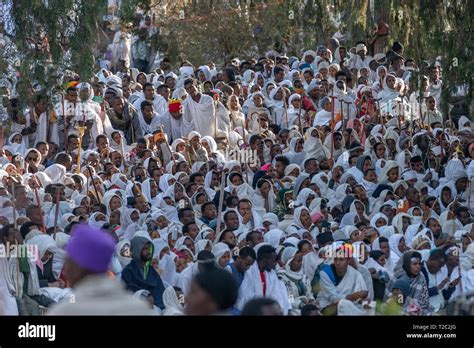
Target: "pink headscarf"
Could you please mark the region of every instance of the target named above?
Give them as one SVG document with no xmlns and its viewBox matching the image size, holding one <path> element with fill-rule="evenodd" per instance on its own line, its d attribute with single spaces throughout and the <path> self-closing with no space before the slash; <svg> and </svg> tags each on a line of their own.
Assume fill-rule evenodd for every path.
<svg viewBox="0 0 474 348">
<path fill-rule="evenodd" d="M 364 126 L 360 120 L 358 119 L 350 119 L 347 124 L 347 127 L 345 128 L 349 128 L 354 129 L 354 125 L 356 121 L 360 123 L 360 131 L 358 134 L 360 141 L 361 144 L 363 145 L 365 142 L 366 138 Z"/>
</svg>

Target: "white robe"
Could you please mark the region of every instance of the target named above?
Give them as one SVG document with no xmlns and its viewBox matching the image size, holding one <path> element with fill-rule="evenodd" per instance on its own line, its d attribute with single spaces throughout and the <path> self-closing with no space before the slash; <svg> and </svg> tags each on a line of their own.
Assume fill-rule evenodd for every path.
<svg viewBox="0 0 474 348">
<path fill-rule="evenodd" d="M 169 141 L 173 140 L 173 141 L 187 135 L 188 134 L 184 134 L 183 129 L 183 119 L 181 118 L 178 120 L 173 117 L 172 116 L 169 112 L 167 112 L 163 115 L 159 115 L 160 122 L 163 126 L 163 129 L 170 139 L 168 139 Z"/>
<path fill-rule="evenodd" d="M 361 274 L 357 270 L 350 266 L 348 266 L 347 271 L 340 283 L 336 287 L 325 271 L 321 271 L 320 276 L 320 281 L 321 289 L 318 295 L 318 300 L 322 309 L 345 298 L 352 293 L 362 291 L 368 291 L 366 284 L 363 279 Z"/>
<path fill-rule="evenodd" d="M 331 115 L 331 113 L 323 109 L 316 113 L 313 124 L 313 127 L 328 125 L 330 125 Z"/>
<path fill-rule="evenodd" d="M 158 115 L 162 115 L 166 113 L 168 110 L 168 103 L 166 99 L 163 96 L 156 94 L 153 100 L 153 106 L 154 112 L 158 114 Z M 133 103 L 133 108 L 134 106 L 136 110 L 140 111 L 141 109 L 141 103 L 146 100 L 143 94 L 140 98 Z"/>
<path fill-rule="evenodd" d="M 162 125 L 162 119 L 156 112 L 154 115 L 150 123 L 146 122 L 142 113 L 141 111 L 142 110 L 138 111 L 138 116 L 140 125 L 142 132 L 143 135 L 151 134 L 155 131 L 160 128 L 160 125 Z"/>
<path fill-rule="evenodd" d="M 278 302 L 285 316 L 291 308 L 291 304 L 290 304 L 287 290 L 283 282 L 279 280 L 275 271 L 275 270 L 269 271 L 264 271 L 266 282 L 266 292 L 264 297 L 263 291 L 263 287 L 257 262 L 256 262 L 246 271 L 244 279 L 240 287 L 236 307 L 241 310 L 242 310 L 246 303 L 255 298 L 259 298 L 263 297 L 267 298 L 271 298 Z"/>
<path fill-rule="evenodd" d="M 197 131 L 202 136 L 215 136 L 215 111 L 213 100 L 212 98 L 206 95 L 201 95 L 199 102 L 194 101 L 192 97 L 190 96 L 185 99 L 183 103 L 183 130 L 185 134 L 187 134 L 192 131 Z"/>
</svg>

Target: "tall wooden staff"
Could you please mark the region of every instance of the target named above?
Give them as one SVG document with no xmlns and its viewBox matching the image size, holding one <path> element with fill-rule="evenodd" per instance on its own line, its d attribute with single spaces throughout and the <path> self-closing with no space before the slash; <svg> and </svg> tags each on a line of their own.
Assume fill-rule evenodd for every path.
<svg viewBox="0 0 474 348">
<path fill-rule="evenodd" d="M 286 126 L 287 130 L 289 128 L 288 113 L 288 107 L 286 99 L 286 91 L 282 88 L 283 95 L 283 99 L 285 111 L 285 116 Z"/>
<path fill-rule="evenodd" d="M 220 192 L 218 208 L 217 222 L 216 231 L 216 236 L 219 235 L 221 228 L 221 224 L 223 205 L 224 198 L 225 178 L 225 172 L 224 168 L 221 172 L 222 178 L 221 176 Z"/>
<path fill-rule="evenodd" d="M 84 106 L 84 102 L 82 102 L 82 107 L 83 115 L 82 126 L 81 124 L 77 127 L 79 132 L 79 142 L 77 158 L 77 162 L 76 173 L 80 173 L 81 161 L 81 152 L 82 148 L 83 138 L 85 131 L 85 117 Z"/>
<path fill-rule="evenodd" d="M 58 225 L 59 209 L 59 187 L 61 186 L 55 185 L 54 185 L 56 192 L 56 204 L 55 208 L 54 225 L 54 232 L 53 239 L 57 238 L 56 237 L 57 229 Z"/>
<path fill-rule="evenodd" d="M 16 214 L 17 216 L 15 204 L 16 203 L 15 192 L 15 183 L 13 179 L 11 182 L 11 184 L 12 200 L 13 216 L 14 226 L 16 230 L 17 227 Z"/>
<path fill-rule="evenodd" d="M 34 189 L 35 199 L 36 197 L 37 206 L 40 210 L 41 208 L 41 204 L 39 195 L 37 187 L 35 187 Z M 34 179 L 36 183 L 36 186 L 39 186 L 38 180 L 36 176 L 34 176 Z M 44 217 L 42 217 L 42 224 L 44 228 L 46 227 L 44 221 Z"/>
<path fill-rule="evenodd" d="M 347 123 L 344 117 L 343 108 L 343 100 L 341 97 L 340 101 L 340 105 L 341 119 L 343 126 L 343 130 L 347 129 L 346 128 L 346 123 Z"/>
<path fill-rule="evenodd" d="M 468 183 L 469 187 L 468 194 L 467 200 L 468 198 L 468 208 L 470 211 L 471 207 L 471 196 L 472 190 L 471 192 L 472 186 L 472 176 L 470 177 L 468 175 Z"/>
<path fill-rule="evenodd" d="M 303 129 L 301 119 L 301 114 L 302 104 L 302 100 L 300 97 L 300 105 L 298 113 L 298 117 L 299 127 L 301 134 L 303 134 Z"/>
<path fill-rule="evenodd" d="M 330 121 L 331 131 L 331 141 L 330 158 L 332 163 L 333 163 L 334 155 L 334 99 L 335 99 L 334 95 L 332 96 L 331 97 L 331 117 Z"/>
<path fill-rule="evenodd" d="M 97 200 L 97 201 L 99 204 L 101 200 L 96 187 L 93 179 L 93 175 L 92 173 L 89 165 L 86 165 L 86 167 L 89 173 L 89 177 L 92 182 L 93 187 Z M 87 188 L 88 188 L 88 184 L 86 183 Z"/>
<path fill-rule="evenodd" d="M 63 117 L 64 127 L 64 149 L 66 153 L 67 151 L 67 136 L 68 138 L 67 131 L 67 119 L 65 111 L 64 100 L 64 96 L 62 92 L 61 95 L 61 104 Z"/>
<path fill-rule="evenodd" d="M 217 137 L 218 124 L 217 113 L 218 100 L 217 99 L 217 94 L 214 94 L 213 98 L 214 110 L 213 114 L 214 114 L 215 129 L 214 132 L 214 139 L 218 138 Z"/>
</svg>

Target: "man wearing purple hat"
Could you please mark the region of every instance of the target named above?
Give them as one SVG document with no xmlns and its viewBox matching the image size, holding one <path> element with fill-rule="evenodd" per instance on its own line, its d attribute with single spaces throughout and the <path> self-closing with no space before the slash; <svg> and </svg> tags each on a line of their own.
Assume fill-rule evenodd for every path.
<svg viewBox="0 0 474 348">
<path fill-rule="evenodd" d="M 47 315 L 146 315 L 151 313 L 146 303 L 134 298 L 121 286 L 119 281 L 109 278 L 106 274 L 107 269 L 113 255 L 115 246 L 113 238 L 104 231 L 81 224 L 74 229 L 72 237 L 67 248 L 67 257 L 63 270 L 69 284 L 74 289 L 74 295 L 51 308 Z"/>
</svg>

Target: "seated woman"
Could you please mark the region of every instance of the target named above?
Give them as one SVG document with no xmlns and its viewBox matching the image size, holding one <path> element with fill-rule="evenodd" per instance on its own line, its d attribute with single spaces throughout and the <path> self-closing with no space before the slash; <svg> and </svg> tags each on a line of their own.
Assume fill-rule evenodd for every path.
<svg viewBox="0 0 474 348">
<path fill-rule="evenodd" d="M 428 287 L 425 276 L 421 273 L 422 257 L 418 251 L 409 251 L 404 253 L 395 267 L 394 272 L 395 279 L 399 279 L 404 277 L 408 277 L 410 281 L 410 288 L 407 300 L 410 303 L 419 306 L 421 315 L 429 315 L 431 312 L 429 301 Z"/>
<path fill-rule="evenodd" d="M 311 303 L 315 303 L 315 300 L 311 290 L 310 280 L 303 272 L 303 253 L 299 252 L 297 248 L 293 247 L 288 247 L 284 249 L 282 256 L 282 260 L 285 264 L 284 269 L 278 271 L 277 273 L 278 277 L 285 285 L 287 289 L 291 306 L 290 314 L 298 316 L 301 315 L 301 308 L 307 304 Z"/>
</svg>

